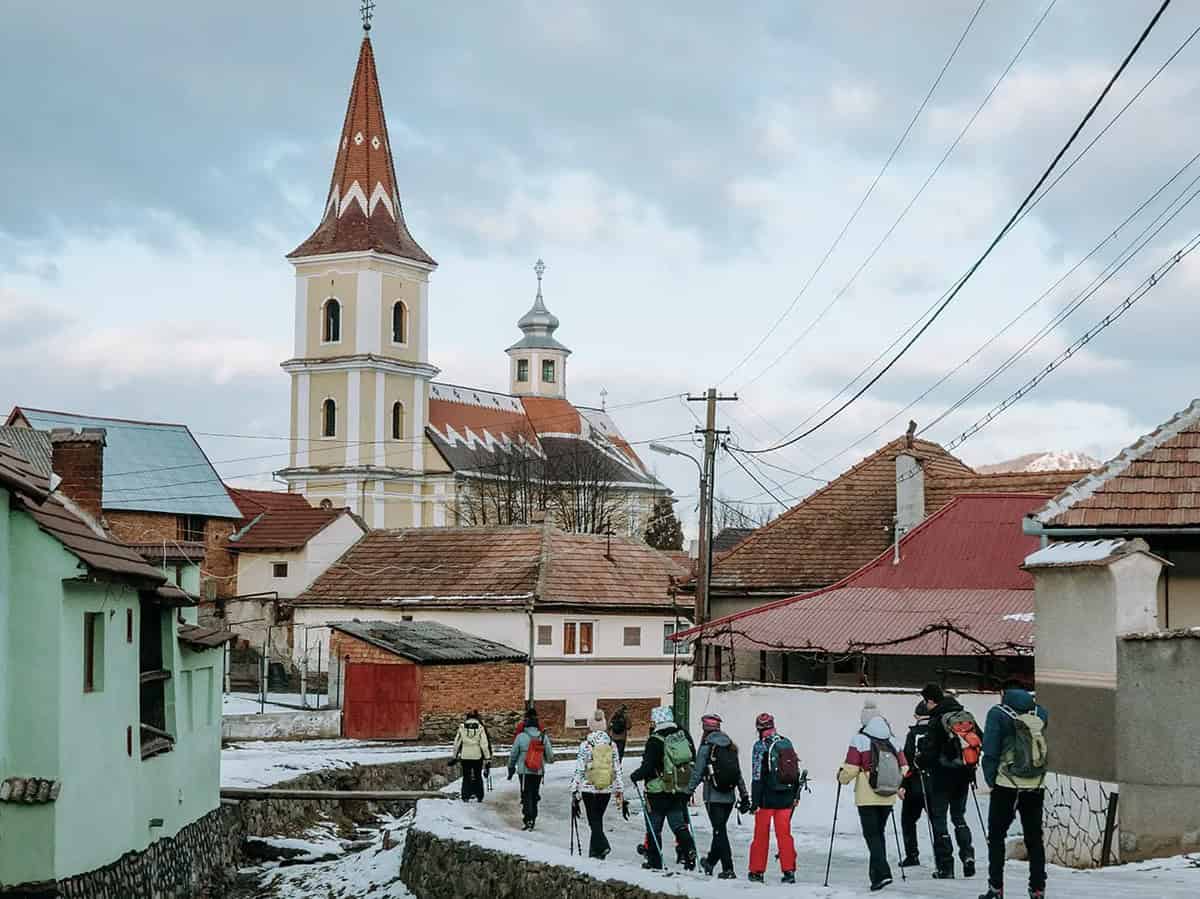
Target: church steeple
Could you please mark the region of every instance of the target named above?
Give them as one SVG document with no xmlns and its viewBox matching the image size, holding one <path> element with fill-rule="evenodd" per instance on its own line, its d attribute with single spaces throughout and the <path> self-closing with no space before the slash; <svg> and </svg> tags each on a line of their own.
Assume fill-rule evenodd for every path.
<svg viewBox="0 0 1200 899">
<path fill-rule="evenodd" d="M 511 379 L 511 393 L 518 395 L 527 395 L 561 397 L 565 396 L 565 370 L 567 357 L 572 352 L 553 336 L 559 325 L 559 319 L 549 311 L 545 304 L 542 291 L 542 282 L 546 266 L 540 257 L 534 267 L 537 278 L 537 291 L 533 305 L 516 323 L 525 336 L 506 350 L 512 362 Z"/>
<path fill-rule="evenodd" d="M 413 238 L 403 218 L 371 41 L 364 33 L 322 221 L 310 237 L 288 255 L 292 259 L 343 252 L 372 251 L 393 255 L 425 265 L 436 266 L 435 262 Z M 364 32 L 369 29 L 369 19 L 364 12 Z"/>
</svg>

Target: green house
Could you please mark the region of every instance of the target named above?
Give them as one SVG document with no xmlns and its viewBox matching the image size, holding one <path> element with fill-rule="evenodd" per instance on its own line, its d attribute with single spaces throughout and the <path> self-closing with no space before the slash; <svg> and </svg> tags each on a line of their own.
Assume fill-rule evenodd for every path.
<svg viewBox="0 0 1200 899">
<path fill-rule="evenodd" d="M 17 885 L 44 887 L 101 867 L 179 831 L 218 807 L 223 634 L 196 626 L 195 600 L 171 578 L 127 546 L 111 539 L 55 476 L 56 489 L 11 445 L 0 441 L 0 893 Z M 53 435 L 66 453 L 101 452 L 104 432 Z M 188 572 L 183 585 L 195 589 L 194 573 Z"/>
</svg>

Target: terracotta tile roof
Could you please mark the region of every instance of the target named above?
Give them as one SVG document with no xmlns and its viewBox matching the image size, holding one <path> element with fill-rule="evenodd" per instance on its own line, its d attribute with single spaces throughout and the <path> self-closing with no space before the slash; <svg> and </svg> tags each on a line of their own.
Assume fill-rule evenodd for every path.
<svg viewBox="0 0 1200 899">
<path fill-rule="evenodd" d="M 300 548 L 341 516 L 351 514 L 348 509 L 322 509 L 314 507 L 300 494 L 282 492 L 229 488 L 230 495 L 244 515 L 238 529 L 230 537 L 227 544 L 231 551 L 289 550 Z"/>
<path fill-rule="evenodd" d="M 525 662 L 527 655 L 506 645 L 475 636 L 441 623 L 432 621 L 386 622 L 358 620 L 331 624 L 333 629 L 378 647 L 386 651 L 421 664 L 460 664 L 514 661 Z"/>
<path fill-rule="evenodd" d="M 395 606 L 410 605 L 523 608 L 534 597 L 540 607 L 573 607 L 614 608 L 627 607 L 670 608 L 669 578 L 687 574 L 669 556 L 628 538 L 570 534 L 538 526 L 475 528 L 436 528 L 369 532 L 293 602 L 298 606 Z"/>
<path fill-rule="evenodd" d="M 928 483 L 939 478 L 975 475 L 970 468 L 935 443 L 917 439 L 909 450 L 903 437 L 890 442 L 759 530 L 713 564 L 713 590 L 728 593 L 789 594 L 823 587 L 842 578 L 873 559 L 890 545 L 896 508 L 895 459 L 902 452 L 909 452 L 923 462 L 927 486 L 927 512 L 935 510 L 928 502 Z"/>
<path fill-rule="evenodd" d="M 712 540 L 712 551 L 714 555 L 726 553 L 733 549 L 752 534 L 757 528 L 726 527 L 720 530 Z"/>
<path fill-rule="evenodd" d="M 1190 406 L 1153 432 L 1143 437 L 1095 472 L 1085 476 L 1067 488 L 1036 514 L 1037 520 L 1050 527 L 1165 528 L 1200 525 L 1200 400 L 1194 400 Z"/>
<path fill-rule="evenodd" d="M 1032 576 L 1020 568 L 1026 556 L 1038 548 L 1039 539 L 1022 534 L 1021 519 L 1044 501 L 1044 494 L 994 494 L 959 496 L 901 539 L 898 565 L 891 549 L 832 586 L 715 620 L 705 627 L 710 639 L 725 645 L 730 638 L 737 649 L 816 649 L 838 653 L 867 650 L 883 654 L 943 654 L 948 639 L 948 654 L 971 655 L 986 649 L 1004 654 L 1026 651 L 1032 645 L 1034 597 Z"/>
<path fill-rule="evenodd" d="M 942 507 L 956 496 L 967 493 L 1034 493 L 1052 496 L 1088 473 L 1082 470 L 1057 470 L 1041 472 L 1006 472 L 942 478 L 926 483 L 926 505 L 928 510 L 934 510 Z"/>
<path fill-rule="evenodd" d="M 289 259 L 343 252 L 372 250 L 397 256 L 431 266 L 437 265 L 412 237 L 403 216 L 371 42 L 364 36 L 347 108 L 323 219 L 313 234 L 290 254 Z"/>
<path fill-rule="evenodd" d="M 579 411 L 566 399 L 541 397 L 522 397 L 521 401 L 528 419 L 537 434 L 578 435 L 583 434 L 583 425 Z"/>
</svg>

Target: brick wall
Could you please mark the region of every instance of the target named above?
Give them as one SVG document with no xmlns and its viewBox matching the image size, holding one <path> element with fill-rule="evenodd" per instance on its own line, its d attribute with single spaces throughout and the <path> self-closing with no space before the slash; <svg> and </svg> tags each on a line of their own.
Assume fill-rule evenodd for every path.
<svg viewBox="0 0 1200 899">
<path fill-rule="evenodd" d="M 566 700 L 535 700 L 534 704 L 537 711 L 541 729 L 552 736 L 561 735 L 566 732 Z"/>
<path fill-rule="evenodd" d="M 101 502 L 103 475 L 103 453 L 105 445 L 104 429 L 83 429 L 82 433 L 67 429 L 54 429 L 51 433 L 52 455 L 52 468 L 62 481 L 58 489 L 96 521 L 100 521 L 102 513 Z"/>
<path fill-rule="evenodd" d="M 237 595 L 236 558 L 226 547 L 226 541 L 236 528 L 236 521 L 222 519 L 208 519 L 205 526 L 205 553 L 201 563 L 201 597 L 205 595 L 207 582 L 215 582 L 217 598 L 227 598 Z M 178 515 L 165 513 L 119 510 L 106 510 L 105 517 L 109 531 L 119 540 L 130 543 L 143 543 L 166 541 L 169 545 L 179 538 Z M 207 621 L 212 612 L 207 603 L 202 603 L 201 617 Z"/>
<path fill-rule="evenodd" d="M 610 722 L 614 713 L 622 704 L 626 706 L 626 717 L 629 735 L 633 737 L 646 737 L 650 732 L 650 711 L 662 703 L 660 698 L 632 698 L 610 699 L 603 698 L 598 700 L 598 705 L 605 713 L 607 718 Z"/>
<path fill-rule="evenodd" d="M 344 661 L 378 664 L 399 664 L 410 665 L 411 661 L 337 630 L 331 630 L 330 639 L 330 656 L 344 662 Z"/>
</svg>

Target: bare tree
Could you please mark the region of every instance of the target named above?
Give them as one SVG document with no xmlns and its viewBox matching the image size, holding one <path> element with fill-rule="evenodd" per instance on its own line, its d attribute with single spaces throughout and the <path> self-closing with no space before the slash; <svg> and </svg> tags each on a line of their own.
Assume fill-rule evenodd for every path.
<svg viewBox="0 0 1200 899">
<path fill-rule="evenodd" d="M 775 506 L 731 502 L 718 496 L 715 503 L 714 512 L 715 528 L 717 532 L 726 528 L 758 528 L 770 522 L 775 516 Z"/>
<path fill-rule="evenodd" d="M 585 441 L 573 439 L 546 456 L 546 507 L 558 526 L 568 531 L 583 533 L 606 533 L 624 525 L 627 493 L 618 487 L 615 478 L 619 467 L 600 449 Z"/>
<path fill-rule="evenodd" d="M 481 450 L 476 453 L 476 463 L 459 489 L 454 511 L 456 523 L 462 526 L 529 524 L 534 520 L 534 512 L 546 508 L 545 466 L 542 459 L 527 446 L 521 445 L 492 452 Z"/>
</svg>

